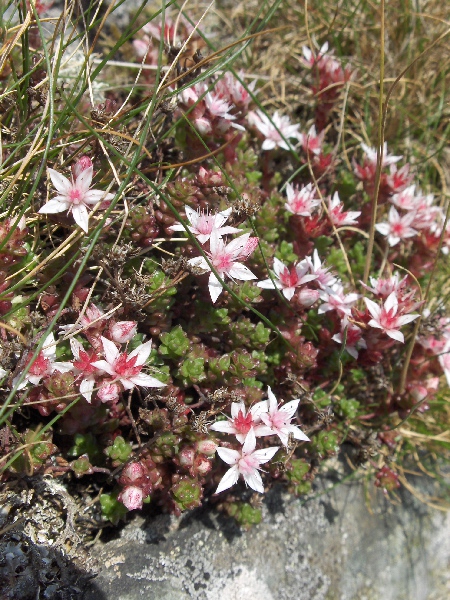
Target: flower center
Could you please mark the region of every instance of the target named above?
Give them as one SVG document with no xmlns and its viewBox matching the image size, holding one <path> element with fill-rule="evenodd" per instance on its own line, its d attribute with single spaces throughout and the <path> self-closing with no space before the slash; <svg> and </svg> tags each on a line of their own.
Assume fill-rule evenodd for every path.
<svg viewBox="0 0 450 600">
<path fill-rule="evenodd" d="M 123 353 L 115 360 L 114 364 L 114 368 L 117 375 L 122 378 L 128 378 L 136 375 L 141 372 L 142 366 L 135 366 L 137 356 L 130 359 L 128 359 L 127 353 Z"/>
<path fill-rule="evenodd" d="M 250 430 L 252 426 L 253 422 L 253 418 L 251 413 L 248 413 L 245 417 L 241 409 L 238 414 L 234 420 L 234 426 L 238 434 L 242 434 L 246 435 Z"/>
<path fill-rule="evenodd" d="M 212 232 L 214 224 L 214 217 L 203 213 L 199 215 L 197 223 L 197 230 L 202 234 L 209 234 Z"/>
<path fill-rule="evenodd" d="M 244 456 L 238 461 L 239 469 L 240 473 L 245 474 L 250 474 L 259 467 L 259 461 L 251 454 Z"/>
<path fill-rule="evenodd" d="M 69 198 L 72 203 L 76 205 L 77 205 L 81 203 L 83 198 L 83 193 L 78 189 L 74 188 L 70 190 L 69 194 Z"/>
<path fill-rule="evenodd" d="M 280 275 L 280 280 L 283 286 L 286 287 L 296 287 L 298 284 L 299 279 L 296 271 L 293 267 L 290 272 L 286 267 Z"/>
</svg>

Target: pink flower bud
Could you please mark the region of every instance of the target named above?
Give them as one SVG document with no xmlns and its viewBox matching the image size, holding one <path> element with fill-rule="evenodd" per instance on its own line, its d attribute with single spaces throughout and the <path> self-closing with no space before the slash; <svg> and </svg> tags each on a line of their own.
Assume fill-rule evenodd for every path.
<svg viewBox="0 0 450 600">
<path fill-rule="evenodd" d="M 71 167 L 72 169 L 72 174 L 75 179 L 85 170 L 93 166 L 92 160 L 88 157 L 89 156 L 84 155 Z"/>
<path fill-rule="evenodd" d="M 142 489 L 138 487 L 132 486 L 127 486 L 118 496 L 118 500 L 123 503 L 125 507 L 129 510 L 141 509 L 143 505 L 143 501 L 144 497 Z"/>
<path fill-rule="evenodd" d="M 146 35 L 143 39 L 133 40 L 132 43 L 137 57 L 141 59 L 148 54 L 152 47 L 152 42 Z"/>
<path fill-rule="evenodd" d="M 95 323 L 91 326 L 94 328 L 102 329 L 104 325 L 104 319 L 102 318 L 104 314 L 103 311 L 93 304 L 90 304 L 87 308 L 85 314 L 80 318 L 80 324 L 85 328 L 89 326 L 93 322 Z"/>
<path fill-rule="evenodd" d="M 201 476 L 204 476 L 210 472 L 212 468 L 212 464 L 206 457 L 199 455 L 195 459 L 192 469 L 193 472 Z"/>
<path fill-rule="evenodd" d="M 125 483 L 130 484 L 140 479 L 144 476 L 144 470 L 143 465 L 139 462 L 132 462 L 125 466 L 122 472 L 120 479 Z"/>
<path fill-rule="evenodd" d="M 106 382 L 99 389 L 97 394 L 99 399 L 103 402 L 113 402 L 119 400 L 120 387 L 115 383 L 110 383 Z"/>
<path fill-rule="evenodd" d="M 304 288 L 299 291 L 298 295 L 298 299 L 301 304 L 305 307 L 309 307 L 316 302 L 319 298 L 319 291 L 308 288 Z"/>
<path fill-rule="evenodd" d="M 123 321 L 112 324 L 109 329 L 111 338 L 114 342 L 121 343 L 127 342 L 133 338 L 136 333 L 137 322 L 132 321 Z"/>
<path fill-rule="evenodd" d="M 197 130 L 202 134 L 206 134 L 211 133 L 212 129 L 211 123 L 205 118 L 201 117 L 194 120 L 193 123 Z"/>
<path fill-rule="evenodd" d="M 209 439 L 204 439 L 206 440 L 201 440 L 197 442 L 195 447 L 198 453 L 204 454 L 204 455 L 212 457 L 215 453 L 218 446 L 213 440 Z"/>
<path fill-rule="evenodd" d="M 179 453 L 179 462 L 181 466 L 192 466 L 194 462 L 195 456 L 195 451 L 193 447 L 187 446 L 182 449 Z"/>
</svg>

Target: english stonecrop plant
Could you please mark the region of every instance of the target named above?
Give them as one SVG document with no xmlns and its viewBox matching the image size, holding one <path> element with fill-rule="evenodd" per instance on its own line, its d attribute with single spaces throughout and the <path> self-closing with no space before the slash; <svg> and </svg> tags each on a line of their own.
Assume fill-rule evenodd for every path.
<svg viewBox="0 0 450 600">
<path fill-rule="evenodd" d="M 335 56 L 327 44 L 304 46 L 301 70 L 316 100 L 303 121 L 267 107 L 257 79 L 248 85 L 245 70 L 234 70 L 240 54 L 224 54 L 223 69 L 190 50 L 190 42 L 212 44 L 184 15 L 173 21 L 168 9 L 146 17 L 141 9 L 112 51 L 107 45 L 95 71 L 88 58 L 73 90 L 59 83 L 54 72 L 67 56 L 69 42 L 60 38 L 54 55 L 41 27 L 46 6 L 23 2 L 6 26 L 5 41 L 10 41 L 20 21 L 22 53 L 12 44 L 2 46 L 12 67 L 5 75 L 2 95 L 2 211 L 0 225 L 0 285 L 1 469 L 4 482 L 22 473 L 45 473 L 71 480 L 101 481 L 103 515 L 115 523 L 128 512 L 156 504 L 177 514 L 200 505 L 206 495 L 245 526 L 259 521 L 260 513 L 245 488 L 262 495 L 277 481 L 293 494 L 308 494 L 320 463 L 351 443 L 378 487 L 393 493 L 399 481 L 394 465 L 401 438 L 390 433 L 411 418 L 424 419 L 450 376 L 450 320 L 439 298 L 436 311 L 430 302 L 430 288 L 439 260 L 445 260 L 450 244 L 447 210 L 434 194 L 420 190 L 412 162 L 390 154 L 383 138 L 351 149 L 351 162 L 342 160 L 332 138 L 343 93 L 359 75 Z M 93 104 L 92 84 L 120 47 L 135 57 L 139 84 L 109 91 L 101 106 Z M 82 17 L 93 28 L 101 26 L 90 6 Z M 85 36 L 76 18 L 73 24 L 80 40 Z M 46 144 L 38 151 L 41 134 Z M 33 34 L 34 47 L 25 42 Z"/>
</svg>

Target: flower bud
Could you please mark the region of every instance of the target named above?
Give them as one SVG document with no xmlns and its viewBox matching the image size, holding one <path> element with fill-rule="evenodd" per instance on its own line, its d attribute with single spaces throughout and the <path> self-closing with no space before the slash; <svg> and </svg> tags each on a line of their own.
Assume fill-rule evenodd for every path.
<svg viewBox="0 0 450 600">
<path fill-rule="evenodd" d="M 135 336 L 136 332 L 137 323 L 133 321 L 122 321 L 110 325 L 109 330 L 111 338 L 114 342 L 120 343 L 124 343 L 129 341 Z"/>
<path fill-rule="evenodd" d="M 126 485 L 136 481 L 140 479 L 144 476 L 144 470 L 143 465 L 139 462 L 131 462 L 125 466 L 123 470 L 120 478 L 122 483 Z"/>
<path fill-rule="evenodd" d="M 212 132 L 212 128 L 211 124 L 207 119 L 203 117 L 199 117 L 193 121 L 193 123 L 196 128 L 199 132 L 200 133 L 204 135 Z"/>
<path fill-rule="evenodd" d="M 195 446 L 196 451 L 207 456 L 212 457 L 215 453 L 217 449 L 218 445 L 211 439 L 205 439 L 197 442 Z"/>
<path fill-rule="evenodd" d="M 72 171 L 72 174 L 75 179 L 79 177 L 83 171 L 91 167 L 93 167 L 93 165 L 92 161 L 88 156 L 84 155 L 71 167 Z"/>
<path fill-rule="evenodd" d="M 179 462 L 180 466 L 184 466 L 189 467 L 193 465 L 195 457 L 195 452 L 194 448 L 190 446 L 185 446 L 179 453 Z"/>
<path fill-rule="evenodd" d="M 99 389 L 97 394 L 99 399 L 103 402 L 113 402 L 119 400 L 119 394 L 120 390 L 119 386 L 115 383 L 110 383 L 106 382 Z"/>
<path fill-rule="evenodd" d="M 212 468 L 212 463 L 205 456 L 199 455 L 195 459 L 192 469 L 193 472 L 201 476 L 204 476 L 210 472 Z"/>
<path fill-rule="evenodd" d="M 142 489 L 138 487 L 132 486 L 127 486 L 118 496 L 118 500 L 123 503 L 125 507 L 129 510 L 141 509 L 143 504 L 144 495 Z"/>
<path fill-rule="evenodd" d="M 298 295 L 298 299 L 301 304 L 305 307 L 309 307 L 315 303 L 319 298 L 319 291 L 308 288 L 304 288 L 299 291 Z"/>
</svg>

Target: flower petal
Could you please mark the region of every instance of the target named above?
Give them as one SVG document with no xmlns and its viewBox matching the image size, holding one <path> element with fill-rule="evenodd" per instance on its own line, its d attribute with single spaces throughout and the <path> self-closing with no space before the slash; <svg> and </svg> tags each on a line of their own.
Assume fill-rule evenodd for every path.
<svg viewBox="0 0 450 600">
<path fill-rule="evenodd" d="M 104 351 L 105 357 L 108 363 L 112 365 L 119 355 L 120 353 L 114 342 L 102 336 L 101 335 L 101 339 Z"/>
<path fill-rule="evenodd" d="M 140 373 L 129 378 L 129 379 L 133 384 L 138 386 L 147 387 L 158 388 L 166 386 L 166 384 L 151 376 L 143 373 Z"/>
<path fill-rule="evenodd" d="M 268 386 L 268 395 L 269 413 L 274 413 L 277 409 L 278 403 L 276 398 L 272 391 L 270 386 Z"/>
<path fill-rule="evenodd" d="M 212 302 L 215 303 L 220 295 L 222 293 L 223 289 L 222 285 L 213 272 L 212 274 L 211 272 L 209 279 L 208 286 Z"/>
<path fill-rule="evenodd" d="M 91 403 L 92 399 L 92 394 L 95 383 L 95 380 L 92 378 L 86 378 L 81 381 L 79 388 L 79 390 L 82 396 L 86 399 L 88 403 Z"/>
<path fill-rule="evenodd" d="M 295 399 L 285 404 L 279 408 L 279 411 L 285 413 L 287 418 L 292 418 L 295 413 L 296 413 L 298 406 L 300 402 L 300 399 Z"/>
<path fill-rule="evenodd" d="M 80 204 L 80 205 L 73 206 L 72 210 L 72 214 L 75 221 L 80 227 L 84 231 L 88 234 L 89 218 L 87 209 L 84 205 Z"/>
<path fill-rule="evenodd" d="M 114 369 L 107 361 L 103 360 L 99 360 L 91 363 L 92 366 L 101 371 L 103 371 L 113 376 L 117 374 L 116 373 Z"/>
<path fill-rule="evenodd" d="M 215 431 L 219 431 L 217 432 L 232 434 L 232 435 L 236 433 L 236 430 L 233 424 L 228 420 L 224 421 L 217 421 L 210 426 L 209 429 Z"/>
<path fill-rule="evenodd" d="M 260 493 L 264 493 L 264 486 L 259 472 L 255 468 L 251 473 L 243 474 L 244 480 L 250 488 Z"/>
<path fill-rule="evenodd" d="M 289 425 L 288 427 L 289 431 L 293 436 L 296 439 L 304 441 L 310 441 L 310 439 L 303 433 L 299 427 L 293 425 Z"/>
<path fill-rule="evenodd" d="M 254 432 L 253 429 L 250 429 L 245 439 L 242 449 L 243 454 L 252 454 L 256 447 L 256 437 Z"/>
<path fill-rule="evenodd" d="M 245 415 L 246 414 L 246 410 L 244 402 L 232 402 L 230 412 L 231 412 L 231 416 L 233 419 L 237 417 L 240 411 Z"/>
<path fill-rule="evenodd" d="M 73 187 L 85 193 L 88 191 L 92 182 L 93 174 L 93 167 L 92 165 L 81 172 L 76 179 Z"/>
<path fill-rule="evenodd" d="M 246 281 L 249 280 L 257 279 L 256 275 L 253 274 L 246 266 L 239 262 L 235 262 L 231 268 L 227 272 L 228 275 L 233 278 Z"/>
<path fill-rule="evenodd" d="M 49 174 L 53 184 L 57 191 L 66 196 L 73 187 L 71 181 L 61 174 L 54 169 L 48 168 L 48 174 Z"/>
<path fill-rule="evenodd" d="M 278 445 L 275 447 L 271 447 L 263 449 L 257 450 L 253 453 L 253 456 L 257 459 L 260 464 L 263 464 L 269 461 L 276 453 L 279 449 Z"/>
<path fill-rule="evenodd" d="M 232 465 L 236 465 L 241 457 L 241 453 L 235 450 L 229 448 L 221 447 L 221 446 L 217 448 L 217 452 L 221 459 L 228 464 Z"/>
<path fill-rule="evenodd" d="M 39 209 L 38 214 L 54 214 L 67 211 L 70 207 L 69 203 L 58 200 L 54 198 L 52 199 Z"/>
<path fill-rule="evenodd" d="M 402 343 L 404 343 L 404 337 L 402 333 L 400 331 L 396 330 L 385 330 L 385 333 L 390 337 L 393 339 Z"/>
<path fill-rule="evenodd" d="M 239 473 L 237 465 L 235 465 L 229 469 L 222 478 L 217 488 L 215 493 L 217 494 L 235 485 L 239 477 Z"/>
<path fill-rule="evenodd" d="M 129 354 L 129 359 L 134 358 L 136 355 L 137 359 L 135 363 L 135 366 L 140 366 L 144 364 L 150 355 L 151 351 L 152 343 L 151 339 L 145 343 L 139 346 Z"/>
</svg>

